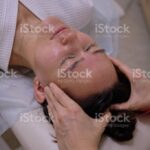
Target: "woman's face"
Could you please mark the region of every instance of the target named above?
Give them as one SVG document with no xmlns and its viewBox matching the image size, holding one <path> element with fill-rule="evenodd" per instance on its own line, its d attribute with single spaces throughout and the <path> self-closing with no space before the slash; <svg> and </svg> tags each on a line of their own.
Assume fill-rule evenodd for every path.
<svg viewBox="0 0 150 150">
<path fill-rule="evenodd" d="M 62 89 L 73 97 L 78 99 L 100 92 L 113 86 L 117 81 L 117 77 L 115 69 L 113 65 L 104 52 L 101 48 L 97 46 L 95 42 L 87 35 L 68 26 L 58 19 L 54 17 L 51 17 L 45 22 L 43 26 L 49 25 L 53 30 L 50 32 L 43 35 L 39 34 L 37 41 L 38 41 L 35 48 L 35 66 L 36 68 L 35 72 L 39 80 L 44 88 L 49 82 L 54 82 L 59 85 Z"/>
</svg>

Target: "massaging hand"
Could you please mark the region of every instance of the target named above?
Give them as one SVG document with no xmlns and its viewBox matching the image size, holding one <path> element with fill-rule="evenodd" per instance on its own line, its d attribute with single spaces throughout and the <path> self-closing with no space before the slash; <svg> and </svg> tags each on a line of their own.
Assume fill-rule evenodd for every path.
<svg viewBox="0 0 150 150">
<path fill-rule="evenodd" d="M 49 116 L 53 116 L 52 119 L 54 126 L 58 142 L 59 148 L 61 150 L 85 150 L 83 149 L 90 150 L 97 150 L 98 148 L 100 139 L 103 132 L 107 124 L 111 118 L 111 116 L 109 112 L 104 115 L 101 119 L 95 119 L 91 118 L 87 115 L 84 112 L 79 106 L 77 103 L 76 103 L 70 98 L 59 88 L 55 84 L 51 83 L 50 86 L 45 88 L 46 97 L 48 101 L 48 106 L 49 112 L 51 115 Z"/>
<path fill-rule="evenodd" d="M 137 74 L 131 70 L 128 66 L 122 63 L 118 60 L 110 57 L 110 58 L 115 66 L 117 66 L 120 70 L 121 71 L 126 75 L 129 80 L 131 84 L 131 95 L 128 101 L 128 102 L 120 104 L 113 105 L 112 108 L 113 109 L 127 109 L 135 111 L 137 110 L 140 111 L 150 110 L 150 80 L 147 79 L 142 73 L 142 71 L 138 71 L 138 74 Z"/>
</svg>

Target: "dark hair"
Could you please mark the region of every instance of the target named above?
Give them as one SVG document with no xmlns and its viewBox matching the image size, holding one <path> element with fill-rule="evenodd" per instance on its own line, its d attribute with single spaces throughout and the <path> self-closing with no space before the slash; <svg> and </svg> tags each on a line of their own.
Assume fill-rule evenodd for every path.
<svg viewBox="0 0 150 150">
<path fill-rule="evenodd" d="M 88 97 L 84 102 L 79 104 L 88 115 L 93 118 L 98 118 L 102 115 L 100 114 L 103 113 L 113 104 L 125 102 L 129 99 L 131 91 L 131 88 L 130 83 L 126 76 L 117 68 L 116 69 L 119 81 L 110 89 L 102 93 L 99 93 Z M 115 118 L 111 120 L 107 126 L 104 133 L 114 139 L 118 141 L 127 141 L 131 139 L 132 139 L 134 130 L 135 130 L 136 120 L 134 112 L 133 112 L 126 110 L 111 110 L 112 118 Z M 48 120 L 50 120 L 48 113 L 47 107 L 47 103 L 46 101 L 42 104 L 43 106 L 44 114 L 45 114 Z M 122 120 L 119 120 L 119 118 L 122 118 Z"/>
</svg>

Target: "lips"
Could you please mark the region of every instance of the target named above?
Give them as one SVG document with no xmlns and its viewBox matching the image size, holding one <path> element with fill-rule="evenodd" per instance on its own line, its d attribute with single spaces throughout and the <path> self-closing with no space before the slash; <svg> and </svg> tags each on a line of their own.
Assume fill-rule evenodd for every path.
<svg viewBox="0 0 150 150">
<path fill-rule="evenodd" d="M 52 37 L 52 39 L 56 37 L 55 36 L 67 29 L 67 27 L 61 27 L 57 29 L 54 33 Z"/>
</svg>

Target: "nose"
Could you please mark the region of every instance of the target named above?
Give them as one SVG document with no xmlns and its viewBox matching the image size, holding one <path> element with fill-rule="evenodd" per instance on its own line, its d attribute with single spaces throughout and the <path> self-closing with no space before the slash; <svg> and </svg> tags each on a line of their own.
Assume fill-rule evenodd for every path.
<svg viewBox="0 0 150 150">
<path fill-rule="evenodd" d="M 59 37 L 59 40 L 62 45 L 66 45 L 72 43 L 76 38 L 76 33 L 74 31 L 71 31 L 67 32 L 63 34 L 62 33 Z"/>
</svg>

